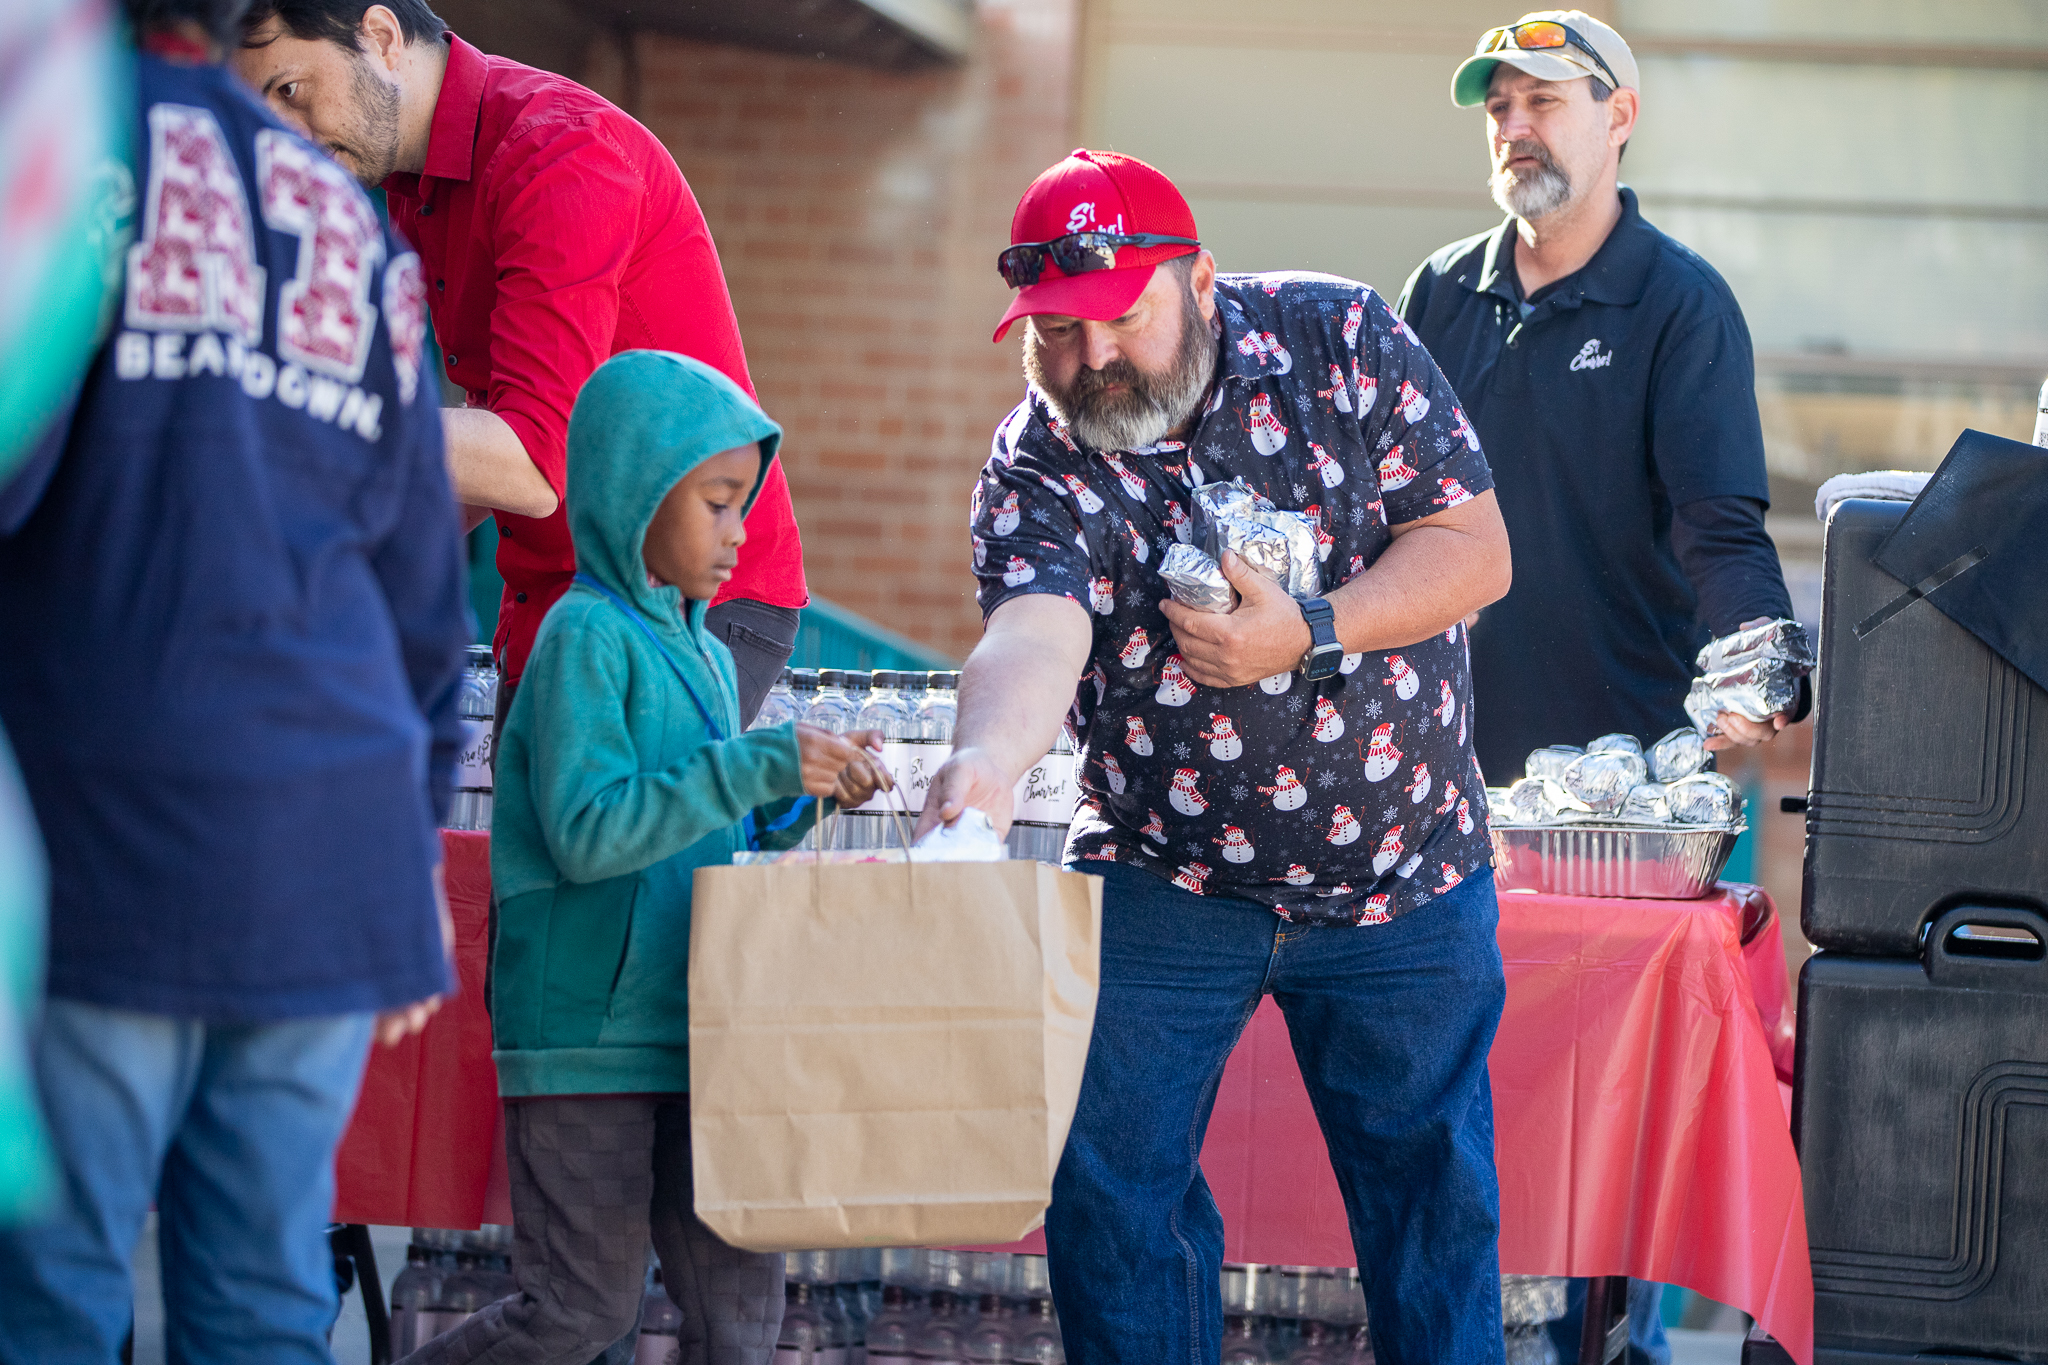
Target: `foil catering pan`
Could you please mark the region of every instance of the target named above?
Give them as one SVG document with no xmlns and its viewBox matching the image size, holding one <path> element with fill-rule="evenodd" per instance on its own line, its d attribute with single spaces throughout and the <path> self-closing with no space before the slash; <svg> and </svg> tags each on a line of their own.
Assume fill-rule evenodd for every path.
<svg viewBox="0 0 2048 1365">
<path fill-rule="evenodd" d="M 1698 899 L 1711 893 L 1737 839 L 1747 826 L 1627 825 L 1587 822 L 1564 825 L 1493 825 L 1492 834 L 1497 888 L 1576 896 L 1666 899 Z"/>
</svg>

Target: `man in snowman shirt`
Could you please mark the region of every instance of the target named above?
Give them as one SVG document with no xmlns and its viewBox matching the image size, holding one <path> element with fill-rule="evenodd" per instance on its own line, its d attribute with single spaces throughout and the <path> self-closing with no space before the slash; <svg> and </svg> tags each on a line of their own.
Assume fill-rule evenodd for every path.
<svg viewBox="0 0 2048 1365">
<path fill-rule="evenodd" d="M 972 498 L 974 549 L 987 634 L 966 665 L 953 759 L 936 775 L 922 823 L 954 819 L 969 805 L 1008 825 L 1014 784 L 1068 723 L 1085 759 L 1068 861 L 1105 878 L 1101 991 L 1087 1073 L 1046 1226 L 1068 1357 L 1075 1362 L 1217 1359 L 1222 1223 L 1195 1161 L 1223 1063 L 1264 992 L 1282 1007 L 1343 1188 L 1382 1362 L 1498 1361 L 1501 1357 L 1492 1120 L 1485 1062 L 1504 997 L 1484 812 L 1473 754 L 1463 615 L 1507 591 L 1508 550 L 1485 461 L 1436 365 L 1375 293 L 1351 281 L 1311 274 L 1219 277 L 1183 198 L 1166 177 L 1133 158 L 1081 150 L 1040 176 L 1020 202 L 1002 269 L 1017 293 L 1001 330 L 1025 317 L 1026 399 L 1001 426 Z M 1320 523 L 1326 597 L 1303 604 L 1230 556 L 1224 566 L 1241 599 L 1228 616 L 1193 612 L 1171 602 L 1156 569 L 1168 547 L 1189 537 L 1192 488 L 1235 477 Z"/>
</svg>

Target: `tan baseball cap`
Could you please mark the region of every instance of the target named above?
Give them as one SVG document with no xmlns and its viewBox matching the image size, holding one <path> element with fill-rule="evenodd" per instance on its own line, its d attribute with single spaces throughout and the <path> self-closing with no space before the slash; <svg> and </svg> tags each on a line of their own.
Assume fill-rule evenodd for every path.
<svg viewBox="0 0 2048 1365">
<path fill-rule="evenodd" d="M 1612 27 L 1579 10 L 1551 10 L 1528 13 L 1511 25 L 1489 30 L 1480 40 L 1473 56 L 1465 60 L 1453 75 L 1453 103 L 1464 108 L 1484 104 L 1495 66 L 1503 62 L 1540 79 L 1559 82 L 1593 76 L 1616 87 L 1639 89 L 1639 69 L 1627 44 Z"/>
</svg>

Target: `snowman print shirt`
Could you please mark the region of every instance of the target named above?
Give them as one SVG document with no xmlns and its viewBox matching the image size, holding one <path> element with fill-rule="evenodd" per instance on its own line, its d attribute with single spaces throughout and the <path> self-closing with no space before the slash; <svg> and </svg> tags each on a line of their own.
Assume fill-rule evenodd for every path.
<svg viewBox="0 0 2048 1365">
<path fill-rule="evenodd" d="M 1418 339 L 1371 288 L 1327 275 L 1222 275 L 1215 288 L 1221 328 L 1219 374 L 1191 439 L 1120 452 L 1083 448 L 1034 387 L 998 430 L 972 499 L 973 553 L 984 617 L 1012 597 L 1039 592 L 1070 597 L 1091 613 L 1095 647 L 1069 719 L 1082 759 L 1081 794 L 1067 850 L 1068 862 L 1117 861 L 1143 867 L 1191 892 L 1259 901 L 1291 921 L 1378 924 L 1444 893 L 1491 857 L 1482 784 L 1473 751 L 1468 651 L 1462 626 L 1387 654 L 1347 655 L 1341 673 L 1314 685 L 1289 672 L 1230 690 L 1198 687 L 1185 675 L 1161 604 L 1169 595 L 1156 570 L 1168 546 L 1195 538 L 1189 490 L 1202 483 L 1241 477 L 1283 509 L 1306 511 L 1318 524 L 1325 594 L 1369 568 L 1392 541 L 1389 526 L 1422 519 L 1493 487 L 1488 465 L 1453 392 Z"/>
</svg>

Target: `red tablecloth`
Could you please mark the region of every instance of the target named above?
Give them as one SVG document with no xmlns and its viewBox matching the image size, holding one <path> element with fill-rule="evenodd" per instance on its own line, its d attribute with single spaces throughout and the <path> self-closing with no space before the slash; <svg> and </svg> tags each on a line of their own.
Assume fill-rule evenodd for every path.
<svg viewBox="0 0 2048 1365">
<path fill-rule="evenodd" d="M 485 1222 L 508 1223 L 501 1119 L 483 986 L 488 954 L 489 836 L 481 832 L 443 831 L 444 875 L 454 927 L 459 989 L 419 1034 L 395 1047 L 375 1047 L 366 1069 L 355 1115 L 337 1153 L 336 1222 L 472 1229 Z"/>
<path fill-rule="evenodd" d="M 1501 1264 L 1510 1273 L 1625 1275 L 1688 1287 L 1747 1311 L 1800 1362 L 1811 1362 L 1812 1291 L 1798 1163 L 1789 1138 L 1781 1081 L 1790 1081 L 1792 1028 L 1781 938 L 1767 896 L 1753 887 L 1723 886 L 1716 896 L 1688 903 L 1503 894 L 1499 936 L 1508 979 L 1507 1009 L 1491 1059 L 1502 1199 Z M 337 1220 L 442 1227 L 509 1221 L 488 1026 L 481 1004 L 488 880 L 486 836 L 444 835 L 463 990 L 416 1041 L 373 1055 L 357 1116 L 339 1155 Z M 1226 1068 L 1202 1160 L 1224 1216 L 1228 1259 L 1276 1264 L 1351 1265 L 1343 1208 L 1277 1006 L 1264 1002 Z"/>
</svg>

